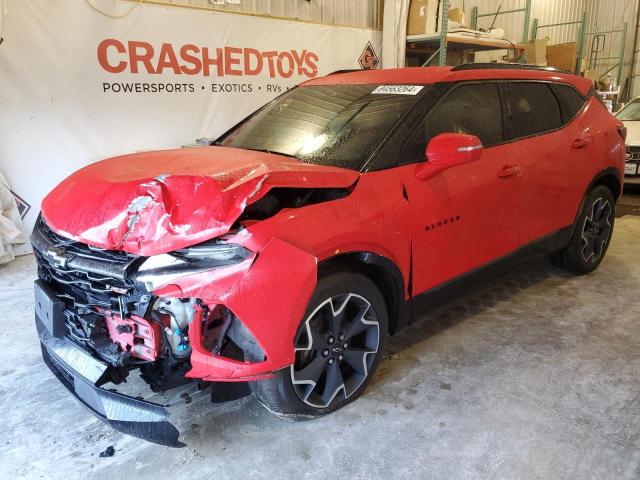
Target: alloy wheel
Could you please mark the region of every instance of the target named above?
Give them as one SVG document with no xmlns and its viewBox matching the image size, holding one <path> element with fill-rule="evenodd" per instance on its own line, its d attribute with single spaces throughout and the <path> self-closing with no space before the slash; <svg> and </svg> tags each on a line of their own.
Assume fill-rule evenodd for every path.
<svg viewBox="0 0 640 480">
<path fill-rule="evenodd" d="M 347 293 L 327 298 L 310 314 L 303 324 L 294 342 L 295 362 L 291 367 L 291 376 L 294 389 L 299 398 L 305 403 L 316 408 L 326 408 L 336 399 L 347 399 L 364 383 L 375 359 L 380 340 L 380 326 L 374 309 L 367 299 L 354 293 Z"/>
<path fill-rule="evenodd" d="M 585 218 L 582 231 L 582 247 L 581 251 L 583 259 L 588 263 L 594 263 L 598 261 L 602 255 L 609 240 L 611 231 L 611 218 L 613 211 L 610 202 L 602 197 L 598 197 L 591 206 L 589 214 Z"/>
</svg>

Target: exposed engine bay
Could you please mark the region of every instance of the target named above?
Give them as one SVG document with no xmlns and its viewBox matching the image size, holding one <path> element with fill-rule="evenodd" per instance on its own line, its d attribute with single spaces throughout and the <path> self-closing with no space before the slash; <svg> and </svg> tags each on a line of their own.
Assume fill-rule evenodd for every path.
<svg viewBox="0 0 640 480">
<path fill-rule="evenodd" d="M 179 445 L 179 432 L 170 420 L 170 408 L 141 397 L 135 380 L 138 375 L 156 393 L 193 382 L 188 388 L 208 389 L 213 402 L 224 402 L 251 394 L 262 380 L 272 379 L 293 364 L 295 353 L 290 344 L 316 285 L 318 257 L 303 245 L 273 232 L 273 226 L 299 218 L 292 210 L 317 206 L 350 196 L 361 175 L 354 170 L 311 164 L 265 152 L 243 151 L 239 160 L 235 148 L 213 147 L 119 156 L 122 168 L 95 163 L 69 177 L 45 198 L 31 240 L 38 264 L 38 279 L 35 283 L 35 322 L 45 363 L 72 395 L 92 413 L 119 431 L 165 445 Z M 83 208 L 58 208 L 62 205 L 79 205 Z"/>
<path fill-rule="evenodd" d="M 231 339 L 241 328 L 230 328 L 234 318 L 233 314 L 221 304 L 211 308 L 196 298 L 157 297 L 151 293 L 146 286 L 153 286 L 149 272 L 157 273 L 160 268 L 165 275 L 183 271 L 181 260 L 160 258 L 148 263 L 148 258 L 117 251 L 103 250 L 63 238 L 52 231 L 40 217 L 32 238 L 38 265 L 39 279 L 55 292 L 56 297 L 64 303 L 64 336 L 105 362 L 109 367 L 99 384 L 124 382 L 132 370 L 139 369 L 142 377 L 154 391 L 162 391 L 190 381 L 185 375 L 190 368 L 190 358 L 192 351 L 189 329 L 194 322 L 199 322 L 202 347 L 213 355 L 221 355 L 239 360 L 245 360 L 245 353 Z"/>
<path fill-rule="evenodd" d="M 233 361 L 244 363 L 260 363 L 267 359 L 262 348 L 236 315 L 226 305 L 207 303 L 196 297 L 160 296 L 153 292 L 177 279 L 221 269 L 255 259 L 255 254 L 239 244 L 226 241 L 250 225 L 275 215 L 283 209 L 298 208 L 341 198 L 349 194 L 352 188 L 273 188 L 257 202 L 246 206 L 243 213 L 231 227 L 228 233 L 193 246 L 151 256 L 133 254 L 125 251 L 100 248 L 62 236 L 52 230 L 40 215 L 31 238 L 38 264 L 39 279 L 58 301 L 62 302 L 63 331 L 58 333 L 106 364 L 108 368 L 96 384 L 122 383 L 136 369 L 155 393 L 195 380 L 200 381 L 200 386 L 215 380 L 201 374 L 203 363 L 214 357 L 232 361 L 227 368 L 235 368 Z M 199 368 L 193 371 L 192 358 L 195 341 L 198 345 Z"/>
</svg>

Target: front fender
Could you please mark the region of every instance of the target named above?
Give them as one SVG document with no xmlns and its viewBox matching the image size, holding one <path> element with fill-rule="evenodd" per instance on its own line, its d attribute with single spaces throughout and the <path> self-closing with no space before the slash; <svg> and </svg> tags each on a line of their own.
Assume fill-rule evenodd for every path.
<svg viewBox="0 0 640 480">
<path fill-rule="evenodd" d="M 183 277 L 155 292 L 158 296 L 187 297 L 198 298 L 211 307 L 221 303 L 232 311 L 257 341 L 264 352 L 266 360 L 256 363 L 238 361 L 211 354 L 202 347 L 199 321 L 190 327 L 189 335 L 192 348 L 191 369 L 186 375 L 191 378 L 199 378 L 209 381 L 253 380 L 267 377 L 274 371 L 292 364 L 294 360 L 293 342 L 295 334 L 317 282 L 317 259 L 312 255 L 277 238 L 271 238 L 250 266 L 226 274 L 224 269 L 205 272 Z"/>
</svg>

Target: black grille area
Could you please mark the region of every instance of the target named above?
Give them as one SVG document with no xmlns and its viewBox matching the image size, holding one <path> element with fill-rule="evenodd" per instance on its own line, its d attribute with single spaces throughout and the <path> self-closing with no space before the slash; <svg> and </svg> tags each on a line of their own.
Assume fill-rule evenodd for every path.
<svg viewBox="0 0 640 480">
<path fill-rule="evenodd" d="M 627 149 L 627 156 L 626 160 L 629 161 L 631 160 L 636 161 L 640 161 L 640 146 L 628 146 Z"/>
<path fill-rule="evenodd" d="M 103 276 L 80 270 L 57 267 L 52 265 L 43 255 L 36 251 L 36 257 L 38 264 L 38 276 L 49 284 L 56 284 L 68 286 L 71 290 L 88 293 L 99 296 L 105 296 L 109 297 L 113 294 L 124 294 L 134 287 L 129 282 L 117 280 L 111 277 Z"/>
<path fill-rule="evenodd" d="M 71 294 L 78 294 L 83 302 L 88 295 L 102 297 L 107 302 L 111 296 L 126 294 L 134 289 L 134 284 L 126 278 L 126 272 L 140 257 L 125 252 L 99 249 L 61 236 L 52 231 L 40 216 L 37 222 L 32 239 L 33 244 L 38 264 L 39 277 L 50 284 L 56 284 L 62 287 L 67 286 L 63 290 Z"/>
<path fill-rule="evenodd" d="M 51 243 L 55 247 L 64 247 L 69 253 L 84 257 L 101 260 L 107 262 L 120 263 L 122 264 L 127 263 L 133 259 L 137 258 L 136 256 L 123 251 L 106 250 L 90 246 L 61 236 L 54 232 L 46 223 L 40 215 L 37 221 L 36 227 Z"/>
<path fill-rule="evenodd" d="M 143 317 L 153 298 L 146 290 L 129 279 L 127 273 L 146 258 L 133 255 L 124 252 L 99 249 L 61 236 L 52 231 L 40 216 L 32 233 L 31 239 L 38 266 L 38 275 L 64 303 L 65 326 L 67 330 L 66 337 L 97 355 L 101 359 L 119 368 L 127 361 L 128 355 L 110 340 L 104 317 L 104 310 L 117 311 L 123 318 L 131 311 Z"/>
</svg>

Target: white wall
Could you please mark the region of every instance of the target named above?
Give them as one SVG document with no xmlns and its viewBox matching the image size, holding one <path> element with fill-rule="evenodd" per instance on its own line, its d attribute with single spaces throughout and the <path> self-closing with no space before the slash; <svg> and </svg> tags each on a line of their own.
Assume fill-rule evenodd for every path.
<svg viewBox="0 0 640 480">
<path fill-rule="evenodd" d="M 6 9 L 0 33 L 5 39 L 0 48 L 0 166 L 14 191 L 33 206 L 24 222 L 27 232 L 36 218 L 42 198 L 61 180 L 84 165 L 103 158 L 128 152 L 193 144 L 197 137 L 217 137 L 254 110 L 287 89 L 314 76 L 345 68 L 359 68 L 358 59 L 369 42 L 380 57 L 381 33 L 373 29 L 346 28 L 225 13 L 144 4 L 138 6 L 125 18 L 111 19 L 91 9 L 85 0 L 3 0 Z M 265 59 L 263 69 L 255 75 L 246 72 L 221 74 L 213 65 L 208 76 L 202 71 L 192 74 L 166 67 L 159 72 L 147 72 L 144 64 L 137 62 L 140 69 L 137 73 L 130 70 L 128 54 L 111 47 L 107 51 L 110 65 L 125 64 L 123 72 L 108 72 L 99 62 L 98 47 L 105 39 L 114 39 L 126 46 L 130 40 L 146 42 L 155 50 L 152 64 L 158 63 L 163 44 L 171 46 L 176 55 L 185 44 L 209 49 L 209 57 L 217 56 L 217 48 L 255 49 L 261 53 L 273 51 L 316 55 L 312 62 L 318 69 L 294 69 L 284 77 L 276 67 L 271 74 Z M 181 92 L 114 92 L 112 88 L 105 90 L 105 85 L 189 85 Z M 91 0 L 116 15 L 128 12 L 133 4 L 108 0 Z M 242 85 L 245 91 L 220 92 L 218 86 Z M 243 53 L 232 53 L 238 63 L 233 70 L 242 69 Z"/>
<path fill-rule="evenodd" d="M 377 0 L 243 0 L 221 0 L 217 2 L 209 0 L 151 0 L 156 2 L 178 5 L 186 5 L 201 8 L 217 9 L 275 16 L 312 21 L 335 25 L 347 25 L 373 28 L 379 25 L 378 19 Z"/>
</svg>

